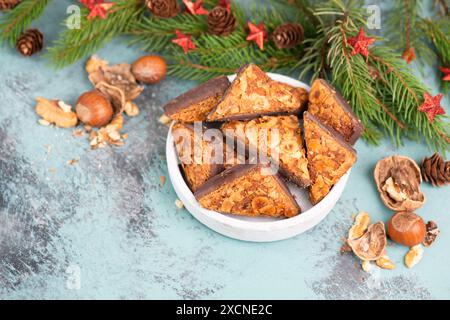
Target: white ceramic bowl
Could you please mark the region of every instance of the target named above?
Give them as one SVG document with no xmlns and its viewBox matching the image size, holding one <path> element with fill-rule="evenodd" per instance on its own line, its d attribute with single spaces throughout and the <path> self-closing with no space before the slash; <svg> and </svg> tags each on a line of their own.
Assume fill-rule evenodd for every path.
<svg viewBox="0 0 450 320">
<path fill-rule="evenodd" d="M 310 229 L 316 225 L 327 216 L 339 199 L 345 187 L 349 177 L 350 171 L 340 179 L 340 180 L 323 200 L 313 207 L 309 201 L 307 189 L 302 189 L 291 183 L 288 184 L 289 188 L 299 204 L 302 210 L 301 215 L 286 219 L 263 217 L 245 217 L 234 215 L 224 214 L 202 208 L 196 200 L 193 194 L 184 180 L 181 172 L 179 168 L 179 163 L 175 148 L 171 130 L 169 130 L 166 145 L 166 155 L 169 175 L 176 193 L 188 211 L 199 221 L 213 230 L 219 233 L 232 238 L 246 241 L 261 242 L 268 242 L 286 239 L 302 233 Z M 267 73 L 273 79 L 297 87 L 301 87 L 310 90 L 310 87 L 299 81 L 279 74 Z M 230 81 L 234 79 L 235 75 L 229 77 Z"/>
</svg>

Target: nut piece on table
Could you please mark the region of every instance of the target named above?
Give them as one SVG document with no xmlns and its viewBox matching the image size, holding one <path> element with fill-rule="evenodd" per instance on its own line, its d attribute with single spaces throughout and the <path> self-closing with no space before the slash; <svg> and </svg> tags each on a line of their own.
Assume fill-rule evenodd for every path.
<svg viewBox="0 0 450 320">
<path fill-rule="evenodd" d="M 127 116 L 132 117 L 139 115 L 140 111 L 138 107 L 135 103 L 131 101 L 127 101 L 125 104 L 124 108 L 124 112 L 125 112 Z"/>
<path fill-rule="evenodd" d="M 422 259 L 423 255 L 423 248 L 420 244 L 410 248 L 409 252 L 406 254 L 405 259 L 405 263 L 408 268 L 412 268 L 413 267 Z"/>
<path fill-rule="evenodd" d="M 184 205 L 182 201 L 178 199 L 176 199 L 175 202 L 176 207 L 179 209 L 183 209 L 184 207 Z"/>
<path fill-rule="evenodd" d="M 424 222 L 422 218 L 414 213 L 410 212 L 398 212 L 391 217 L 388 224 L 388 234 L 391 239 L 396 242 L 406 246 L 411 247 L 421 243 L 424 240 L 426 232 L 426 227 Z"/>
<path fill-rule="evenodd" d="M 355 217 L 355 221 L 348 234 L 348 239 L 351 240 L 357 239 L 364 235 L 364 234 L 368 228 L 369 225 L 371 220 L 369 214 L 366 212 L 362 211 Z"/>
<path fill-rule="evenodd" d="M 43 119 L 49 123 L 54 124 L 59 127 L 68 128 L 76 126 L 78 119 L 76 114 L 72 111 L 70 107 L 64 103 L 60 103 L 60 101 L 56 100 L 50 100 L 40 97 L 36 98 L 37 104 L 35 109 L 37 114 Z M 64 105 L 64 108 L 60 107 Z"/>
<path fill-rule="evenodd" d="M 420 184 L 422 180 L 420 169 L 414 160 L 407 157 L 399 156 L 392 156 L 383 159 L 378 162 L 374 171 L 374 176 L 380 196 L 385 205 L 390 209 L 394 211 L 412 211 L 422 206 L 425 202 L 425 197 L 420 188 Z"/>
<path fill-rule="evenodd" d="M 383 269 L 387 269 L 390 270 L 395 269 L 395 264 L 391 261 L 387 255 L 383 255 L 383 256 L 376 260 L 376 262 L 377 266 Z"/>
<path fill-rule="evenodd" d="M 428 247 L 432 245 L 440 233 L 440 231 L 438 227 L 434 221 L 429 221 L 426 226 L 426 233 L 424 241 L 421 243 L 426 247 Z"/>
<path fill-rule="evenodd" d="M 377 222 L 377 223 L 370 225 L 366 233 L 361 237 L 357 239 L 349 240 L 348 241 L 349 246 L 351 247 L 353 251 L 359 258 L 363 260 L 374 261 L 379 259 L 384 255 L 385 249 L 387 242 L 384 224 L 383 222 Z"/>
<path fill-rule="evenodd" d="M 363 260 L 361 264 L 362 269 L 366 272 L 369 273 L 370 273 L 373 268 L 373 266 L 371 262 L 372 261 L 364 260 Z"/>
</svg>

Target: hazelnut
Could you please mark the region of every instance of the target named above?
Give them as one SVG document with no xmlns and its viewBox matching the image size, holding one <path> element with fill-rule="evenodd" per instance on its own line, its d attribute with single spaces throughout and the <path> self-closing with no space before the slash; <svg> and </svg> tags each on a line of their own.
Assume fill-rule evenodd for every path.
<svg viewBox="0 0 450 320">
<path fill-rule="evenodd" d="M 396 242 L 404 245 L 410 247 L 414 246 L 421 243 L 424 239 L 426 234 L 426 226 L 422 218 L 414 213 L 410 212 L 398 212 L 392 216 L 388 224 L 388 234 L 391 239 Z"/>
<path fill-rule="evenodd" d="M 153 56 L 144 56 L 136 60 L 132 65 L 132 72 L 136 79 L 141 82 L 147 84 L 154 84 L 159 82 L 165 77 L 167 70 L 167 66 L 166 61 L 162 58 L 158 56 Z"/>
<path fill-rule="evenodd" d="M 79 119 L 81 121 L 87 125 L 97 127 L 101 127 L 107 125 L 110 121 L 113 115 L 113 108 L 109 100 L 101 93 L 97 91 L 91 91 L 85 93 L 80 96 L 77 102 L 76 107 L 76 112 Z"/>
</svg>

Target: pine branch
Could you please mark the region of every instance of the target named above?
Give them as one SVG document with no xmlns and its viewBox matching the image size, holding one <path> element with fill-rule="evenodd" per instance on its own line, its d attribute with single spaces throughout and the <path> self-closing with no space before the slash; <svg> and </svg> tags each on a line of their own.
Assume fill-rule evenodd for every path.
<svg viewBox="0 0 450 320">
<path fill-rule="evenodd" d="M 133 38 L 131 43 L 138 46 L 147 51 L 155 52 L 164 51 L 166 58 L 171 62 L 169 66 L 169 74 L 188 79 L 205 80 L 220 74 L 228 74 L 233 73 L 246 63 L 255 63 L 261 66 L 264 70 L 269 71 L 285 68 L 292 69 L 297 62 L 302 50 L 301 46 L 295 49 L 285 50 L 280 50 L 270 41 L 266 41 L 264 50 L 259 50 L 254 43 L 246 41 L 247 33 L 247 21 L 264 22 L 269 32 L 289 19 L 268 8 L 253 8 L 247 13 L 233 1 L 232 6 L 233 14 L 241 21 L 234 32 L 228 36 L 215 36 L 208 33 L 206 16 L 181 14 L 171 19 L 160 19 L 151 16 L 133 24 L 129 33 Z M 171 42 L 177 29 L 191 35 L 197 49 L 185 55 L 179 47 Z M 257 17 L 257 20 L 252 20 L 251 17 Z"/>
<path fill-rule="evenodd" d="M 61 68 L 73 63 L 84 57 L 94 53 L 108 43 L 111 39 L 128 31 L 131 22 L 140 18 L 144 10 L 141 0 L 119 0 L 111 10 L 108 18 L 104 20 L 97 18 L 90 20 L 87 19 L 88 10 L 84 8 L 82 10 L 81 29 L 67 29 L 48 51 L 48 55 L 55 67 Z"/>
<path fill-rule="evenodd" d="M 410 70 L 406 64 L 397 53 L 385 46 L 379 44 L 374 46 L 370 49 L 369 64 L 367 64 L 361 55 L 352 56 L 348 53 L 353 49 L 347 44 L 347 37 L 356 35 L 360 26 L 364 24 L 364 13 L 352 6 L 348 6 L 340 0 L 330 1 L 330 5 L 316 9 L 316 15 L 326 18 L 321 20 L 324 37 L 328 38 L 330 48 L 327 58 L 327 62 L 331 68 L 333 83 L 343 94 L 366 127 L 365 138 L 369 143 L 378 143 L 383 133 L 388 135 L 395 145 L 401 145 L 405 137 L 418 141 L 423 139 L 431 149 L 448 151 L 450 144 L 450 128 L 447 116 L 438 116 L 431 124 L 427 119 L 426 115 L 418 110 L 423 100 L 423 93 L 429 90 Z M 373 72 L 377 76 L 372 76 Z"/>
<path fill-rule="evenodd" d="M 47 5 L 53 0 L 23 0 L 12 10 L 0 18 L 0 27 L 1 33 L 0 38 L 0 42 L 7 42 L 12 47 L 14 47 L 18 39 L 23 32 L 30 27 L 33 21 L 39 18 L 43 13 Z"/>
<path fill-rule="evenodd" d="M 450 67 L 450 20 L 445 18 L 441 20 L 437 20 L 433 21 L 429 19 L 423 19 L 422 21 L 421 28 L 427 36 L 426 38 L 430 40 L 432 43 L 437 56 L 438 57 L 440 66 L 446 67 Z M 450 92 L 450 82 L 441 80 L 441 87 L 443 91 L 447 93 Z"/>
</svg>

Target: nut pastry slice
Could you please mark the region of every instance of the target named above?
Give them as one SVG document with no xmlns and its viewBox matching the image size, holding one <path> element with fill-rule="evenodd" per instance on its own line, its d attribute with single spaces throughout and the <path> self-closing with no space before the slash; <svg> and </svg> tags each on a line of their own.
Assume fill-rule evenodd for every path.
<svg viewBox="0 0 450 320">
<path fill-rule="evenodd" d="M 329 126 L 342 135 L 348 143 L 353 145 L 359 138 L 365 129 L 362 124 L 343 97 L 326 81 L 322 79 L 318 79 L 313 82 L 309 96 L 309 104 L 308 111 L 323 123 Z"/>
<path fill-rule="evenodd" d="M 166 115 L 175 121 L 189 123 L 206 120 L 207 114 L 213 109 L 228 87 L 230 83 L 226 76 L 222 76 L 208 81 L 175 98 L 165 105 L 164 109 Z"/>
<path fill-rule="evenodd" d="M 194 195 L 202 207 L 211 210 L 238 215 L 253 216 L 292 217 L 300 213 L 300 208 L 282 179 L 276 174 L 271 174 L 269 167 L 255 164 L 241 164 L 226 170 L 210 179 L 197 190 Z"/>
<path fill-rule="evenodd" d="M 267 74 L 254 64 L 250 64 L 241 68 L 236 77 L 224 95 L 215 108 L 211 111 L 207 117 L 207 121 L 222 121 L 251 119 L 264 115 L 297 114 L 307 106 L 308 95 L 305 89 L 301 88 L 296 88 L 289 85 L 272 80 Z"/>
<path fill-rule="evenodd" d="M 304 123 L 305 139 L 307 151 L 308 166 L 311 179 L 310 196 L 311 203 L 315 205 L 323 199 L 328 194 L 330 190 L 339 180 L 353 165 L 357 159 L 355 150 L 347 143 L 346 143 L 338 133 L 333 132 L 333 130 L 319 122 L 319 120 L 308 112 L 304 112 Z"/>
<path fill-rule="evenodd" d="M 298 118 L 293 115 L 288 116 L 267 116 L 247 121 L 231 121 L 222 125 L 222 130 L 226 136 L 234 135 L 238 139 L 240 143 L 244 143 L 247 149 L 252 148 L 258 150 L 258 154 L 263 151 L 271 158 L 278 163 L 282 174 L 289 180 L 295 183 L 301 187 L 306 187 L 310 185 L 310 177 L 308 169 L 308 163 L 302 141 Z M 272 155 L 273 151 L 276 154 Z"/>
<path fill-rule="evenodd" d="M 194 126 L 189 124 L 175 123 L 172 129 L 176 150 L 180 161 L 185 180 L 192 191 L 195 192 L 205 181 L 224 170 L 223 158 L 216 159 L 215 156 L 216 152 L 223 152 L 223 140 L 219 141 L 208 141 L 203 138 L 203 134 L 199 134 L 195 135 Z M 195 150 L 197 145 L 198 151 Z"/>
</svg>

